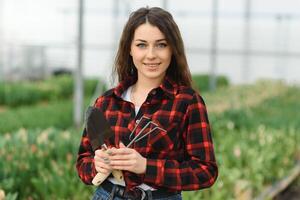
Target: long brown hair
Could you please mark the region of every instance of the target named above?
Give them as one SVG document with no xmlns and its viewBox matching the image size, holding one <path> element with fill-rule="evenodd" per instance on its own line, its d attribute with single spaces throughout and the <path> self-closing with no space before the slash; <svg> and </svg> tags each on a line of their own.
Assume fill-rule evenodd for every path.
<svg viewBox="0 0 300 200">
<path fill-rule="evenodd" d="M 113 73 L 117 74 L 119 82 L 120 82 L 131 76 L 135 77 L 137 80 L 137 72 L 134 66 L 132 58 L 130 54 L 131 45 L 134 35 L 135 30 L 141 25 L 145 23 L 149 23 L 154 26 L 158 27 L 161 32 L 165 35 L 166 39 L 172 50 L 172 56 L 170 65 L 167 71 L 167 76 L 171 78 L 174 81 L 182 85 L 191 86 L 191 74 L 189 70 L 185 53 L 183 41 L 178 27 L 173 18 L 171 14 L 162 8 L 157 7 L 147 8 L 141 8 L 135 11 L 130 15 L 128 20 L 123 30 L 114 64 Z"/>
</svg>

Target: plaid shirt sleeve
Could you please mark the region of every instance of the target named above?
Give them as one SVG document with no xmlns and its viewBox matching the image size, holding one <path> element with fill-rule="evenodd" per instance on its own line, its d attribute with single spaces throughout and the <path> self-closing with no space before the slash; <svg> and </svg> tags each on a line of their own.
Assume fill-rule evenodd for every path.
<svg viewBox="0 0 300 200">
<path fill-rule="evenodd" d="M 88 138 L 87 135 L 86 129 L 84 129 L 83 132 L 80 145 L 78 152 L 77 161 L 76 166 L 78 174 L 81 180 L 86 184 L 91 185 L 93 177 L 97 174 L 94 164 L 94 156 L 93 151 L 91 148 L 91 146 Z"/>
<path fill-rule="evenodd" d="M 185 160 L 181 162 L 176 160 L 156 159 L 147 159 L 147 168 L 143 181 L 159 187 L 177 191 L 186 190 L 195 190 L 210 187 L 215 181 L 218 174 L 218 170 L 215 159 L 213 146 L 209 123 L 206 108 L 203 100 L 199 94 L 195 93 L 194 94 L 188 106 L 185 119 L 185 130 L 183 134 L 183 137 L 185 141 L 185 149 L 187 156 Z"/>
</svg>

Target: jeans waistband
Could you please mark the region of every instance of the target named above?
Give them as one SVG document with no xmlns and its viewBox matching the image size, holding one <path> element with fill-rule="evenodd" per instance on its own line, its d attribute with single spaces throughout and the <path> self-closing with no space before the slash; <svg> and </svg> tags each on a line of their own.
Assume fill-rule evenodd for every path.
<svg viewBox="0 0 300 200">
<path fill-rule="evenodd" d="M 125 187 L 124 187 L 120 185 L 116 185 L 107 180 L 105 180 L 100 186 L 105 190 L 110 193 L 114 193 L 111 195 L 115 196 L 129 200 L 134 200 L 139 199 L 149 200 L 162 198 L 166 198 L 180 193 L 178 192 L 170 192 L 162 190 L 158 190 L 152 191 L 151 190 L 143 191 L 143 190 L 139 188 L 135 188 L 134 190 L 129 192 L 130 193 L 125 193 Z"/>
</svg>

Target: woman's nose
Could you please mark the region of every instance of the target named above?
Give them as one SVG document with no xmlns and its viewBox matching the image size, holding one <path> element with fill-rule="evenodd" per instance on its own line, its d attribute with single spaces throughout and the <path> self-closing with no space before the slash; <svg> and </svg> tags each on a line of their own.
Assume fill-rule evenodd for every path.
<svg viewBox="0 0 300 200">
<path fill-rule="evenodd" d="M 156 57 L 155 51 L 154 47 L 149 47 L 148 52 L 147 50 L 147 55 L 146 55 L 148 59 L 152 59 Z"/>
</svg>

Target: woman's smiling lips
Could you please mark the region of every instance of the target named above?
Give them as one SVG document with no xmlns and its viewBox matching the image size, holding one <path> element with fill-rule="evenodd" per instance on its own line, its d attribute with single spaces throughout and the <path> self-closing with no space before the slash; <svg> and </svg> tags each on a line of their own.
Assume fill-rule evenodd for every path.
<svg viewBox="0 0 300 200">
<path fill-rule="evenodd" d="M 144 63 L 145 66 L 150 67 L 156 67 L 160 65 L 160 63 Z"/>
</svg>

